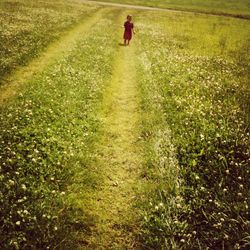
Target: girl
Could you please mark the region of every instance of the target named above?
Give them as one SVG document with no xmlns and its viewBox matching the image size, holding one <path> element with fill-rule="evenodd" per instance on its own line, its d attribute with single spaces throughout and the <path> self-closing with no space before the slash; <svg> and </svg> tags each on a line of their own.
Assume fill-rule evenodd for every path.
<svg viewBox="0 0 250 250">
<path fill-rule="evenodd" d="M 134 26 L 132 22 L 132 16 L 130 15 L 127 16 L 127 20 L 124 24 L 124 29 L 125 27 L 124 34 L 124 46 L 129 45 L 130 41 L 132 37 L 132 31 L 134 34 L 134 29 L 133 31 Z"/>
</svg>

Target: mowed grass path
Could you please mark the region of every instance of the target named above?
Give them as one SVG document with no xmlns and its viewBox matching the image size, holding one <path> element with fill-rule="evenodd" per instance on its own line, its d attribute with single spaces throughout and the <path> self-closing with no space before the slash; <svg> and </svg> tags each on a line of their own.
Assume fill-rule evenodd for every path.
<svg viewBox="0 0 250 250">
<path fill-rule="evenodd" d="M 138 239 L 140 230 L 140 225 L 141 213 L 136 205 L 143 195 L 143 187 L 145 184 L 141 174 L 142 168 L 142 158 L 143 150 L 139 139 L 140 135 L 140 106 L 139 89 L 137 85 L 136 67 L 134 58 L 135 54 L 134 50 L 136 43 L 130 46 L 124 47 L 122 43 L 122 36 L 123 28 L 115 36 L 116 43 L 114 45 L 117 49 L 113 63 L 112 77 L 103 92 L 103 99 L 99 105 L 97 115 L 101 123 L 99 132 L 100 136 L 94 143 L 92 154 L 94 156 L 90 164 L 90 168 L 99 178 L 98 184 L 84 192 L 84 200 L 80 200 L 82 191 L 77 183 L 72 185 L 71 190 L 71 200 L 77 200 L 81 205 L 84 212 L 88 215 L 89 227 L 86 233 L 78 233 L 79 249 L 134 249 L 138 247 L 139 243 Z M 126 13 L 122 11 L 117 20 L 118 23 L 123 23 Z"/>
<path fill-rule="evenodd" d="M 45 70 L 48 65 L 51 64 L 60 57 L 61 57 L 71 50 L 73 46 L 75 41 L 81 37 L 85 32 L 87 33 L 92 26 L 97 23 L 97 22 L 103 14 L 104 10 L 102 10 L 97 12 L 86 20 L 85 22 L 82 22 L 65 34 L 56 42 L 51 44 L 38 58 L 33 60 L 26 66 L 22 67 L 16 71 L 10 76 L 5 79 L 6 83 L 0 86 L 0 105 L 4 105 L 4 103 L 17 94 L 19 89 L 21 88 L 23 84 L 31 79 Z"/>
<path fill-rule="evenodd" d="M 206 144 L 202 144 L 205 132 L 210 136 L 206 128 L 197 135 L 192 134 L 191 138 L 200 138 L 202 148 L 185 161 L 186 169 L 179 165 L 178 150 L 183 148 L 184 143 L 178 146 L 178 128 L 182 128 L 181 137 L 188 129 L 187 123 L 183 124 L 178 116 L 174 125 L 173 118 L 186 110 L 187 105 L 180 109 L 181 100 L 191 100 L 187 110 L 200 110 L 191 102 L 202 96 L 202 92 L 191 92 L 190 96 L 181 95 L 183 89 L 181 84 L 193 84 L 190 89 L 196 90 L 200 84 L 201 78 L 206 88 L 215 83 L 218 87 L 218 94 L 223 81 L 212 78 L 216 70 L 212 67 L 221 63 L 226 75 L 231 70 L 226 51 L 237 54 L 238 43 L 234 39 L 227 41 L 228 36 L 222 36 L 215 17 L 211 18 L 208 26 L 204 25 L 205 17 L 196 17 L 199 22 L 191 30 L 188 22 L 193 22 L 190 14 L 173 13 L 169 14 L 154 12 L 137 12 L 136 24 L 140 34 L 139 40 L 135 37 L 130 47 L 122 47 L 122 24 L 127 14 L 124 10 L 108 7 L 97 12 L 84 23 L 75 28 L 57 43 L 50 46 L 45 54 L 10 77 L 9 85 L 2 86 L 0 100 L 1 110 L 0 125 L 2 129 L 0 150 L 2 155 L 0 161 L 3 166 L 1 174 L 4 197 L 12 202 L 7 204 L 2 200 L 6 223 L 3 237 L 5 246 L 18 248 L 87 249 L 180 249 L 191 248 L 195 239 L 200 245 L 200 238 L 196 234 L 202 230 L 192 228 L 192 224 L 181 220 L 184 211 L 191 221 L 189 213 L 194 211 L 188 207 L 189 198 L 184 196 L 182 189 L 191 184 L 184 184 L 182 171 L 189 170 L 194 182 L 195 191 L 204 190 L 209 191 L 204 203 L 210 205 L 209 186 L 203 187 L 198 181 L 203 178 L 197 167 L 201 162 Z M 191 70 L 188 62 L 211 66 L 201 75 L 195 76 L 202 70 L 198 67 Z M 244 204 L 245 183 L 238 186 L 240 201 Z M 222 19 L 232 25 L 231 32 L 238 22 L 245 28 L 246 22 Z M 208 122 L 211 120 L 212 105 L 207 107 Z M 237 74 L 233 70 L 230 78 L 243 81 Z M 204 31 L 205 37 L 200 36 L 200 25 L 209 28 Z M 209 32 L 219 32 L 208 42 Z M 241 243 L 240 236 L 227 245 Z M 198 47 L 193 44 L 204 44 L 208 46 Z M 203 117 L 204 113 L 197 113 L 198 118 Z M 218 216 L 225 212 L 219 208 Z M 221 56 L 225 61 L 218 59 L 214 56 Z M 188 150 L 182 155 L 189 157 Z M 238 175 L 242 181 L 243 171 Z M 188 149 L 193 147 L 185 143 Z M 232 170 L 225 169 L 226 174 Z M 234 66 L 240 67 L 237 61 Z M 224 98 L 229 101 L 230 95 Z M 206 238 L 203 244 L 207 245 Z M 245 33 L 241 31 L 243 38 Z"/>
<path fill-rule="evenodd" d="M 129 47 L 120 46 L 114 62 L 114 66 L 112 79 L 104 93 L 104 98 L 101 105 L 100 116 L 103 126 L 103 133 L 100 139 L 97 143 L 97 163 L 103 173 L 103 183 L 98 191 L 89 194 L 85 210 L 94 218 L 96 222 L 92 228 L 92 232 L 87 240 L 89 249 L 134 249 L 136 246 L 136 237 L 138 234 L 140 213 L 135 206 L 135 202 L 138 198 L 143 182 L 140 174 L 142 165 L 142 155 L 139 138 L 140 133 L 139 128 L 140 116 L 138 92 L 136 73 L 135 60 L 131 60 L 134 56 L 134 44 Z"/>
<path fill-rule="evenodd" d="M 130 60 L 135 57 L 134 44 L 128 47 L 122 46 L 122 25 L 126 16 L 126 12 L 113 12 L 112 18 L 117 22 L 118 31 L 115 35 L 115 42 L 112 49 L 117 48 L 112 62 L 113 66 L 112 76 L 104 88 L 101 101 L 98 105 L 96 116 L 100 124 L 99 133 L 100 137 L 95 139 L 93 149 L 88 149 L 88 155 L 95 155 L 88 163 L 87 172 L 93 167 L 96 176 L 91 184 L 91 172 L 89 179 L 85 169 L 79 167 L 74 171 L 75 179 L 71 179 L 72 185 L 67 186 L 69 200 L 68 204 L 73 204 L 87 216 L 78 220 L 85 220 L 84 225 L 89 228 L 86 233 L 76 230 L 79 249 L 133 249 L 137 247 L 140 228 L 140 219 L 141 213 L 135 205 L 138 200 L 143 189 L 143 180 L 141 176 L 142 158 L 142 149 L 140 145 L 140 120 L 139 91 L 137 84 L 135 60 Z M 78 25 L 64 36 L 57 42 L 49 46 L 47 50 L 39 58 L 34 60 L 28 65 L 15 72 L 1 88 L 0 104 L 4 106 L 15 101 L 16 94 L 24 88 L 30 88 L 28 84 L 34 78 L 38 77 L 49 68 L 54 66 L 73 52 L 77 43 L 88 38 L 89 32 L 94 26 L 98 26 L 101 20 L 111 9 L 105 8 L 98 11 L 84 22 Z M 72 96 L 75 100 L 66 100 L 70 103 L 73 102 L 77 105 L 80 96 L 75 96 L 77 89 L 71 89 Z M 76 73 L 79 69 L 75 68 L 70 59 L 67 66 Z M 100 39 L 95 46 L 99 47 L 103 45 Z M 81 153 L 72 152 L 78 159 Z M 74 78 L 68 84 L 75 85 Z M 79 163 L 73 159 L 72 166 Z M 82 129 L 76 126 L 75 130 Z M 101 180 L 96 180 L 97 176 Z M 77 150 L 86 150 L 82 148 Z"/>
</svg>

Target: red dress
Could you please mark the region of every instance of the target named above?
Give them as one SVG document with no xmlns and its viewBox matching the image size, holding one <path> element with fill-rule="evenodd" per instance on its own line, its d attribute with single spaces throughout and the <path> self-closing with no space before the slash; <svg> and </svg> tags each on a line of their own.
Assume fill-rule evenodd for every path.
<svg viewBox="0 0 250 250">
<path fill-rule="evenodd" d="M 124 24 L 125 29 L 124 34 L 124 39 L 127 40 L 131 40 L 132 36 L 133 23 L 132 23 L 128 21 L 127 20 Z"/>
</svg>

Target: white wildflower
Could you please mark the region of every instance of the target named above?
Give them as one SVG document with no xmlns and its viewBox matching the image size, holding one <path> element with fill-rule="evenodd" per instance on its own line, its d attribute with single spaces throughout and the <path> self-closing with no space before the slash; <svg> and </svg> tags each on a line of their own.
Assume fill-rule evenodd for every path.
<svg viewBox="0 0 250 250">
<path fill-rule="evenodd" d="M 22 184 L 21 187 L 25 192 L 27 189 L 26 185 L 24 184 Z"/>
</svg>

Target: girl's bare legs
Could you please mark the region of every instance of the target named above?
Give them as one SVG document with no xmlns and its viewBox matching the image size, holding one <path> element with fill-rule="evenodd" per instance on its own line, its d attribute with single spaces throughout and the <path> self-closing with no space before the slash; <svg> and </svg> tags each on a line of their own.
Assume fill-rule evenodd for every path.
<svg viewBox="0 0 250 250">
<path fill-rule="evenodd" d="M 130 41 L 131 40 L 124 39 L 124 46 L 125 46 L 129 45 Z"/>
</svg>

